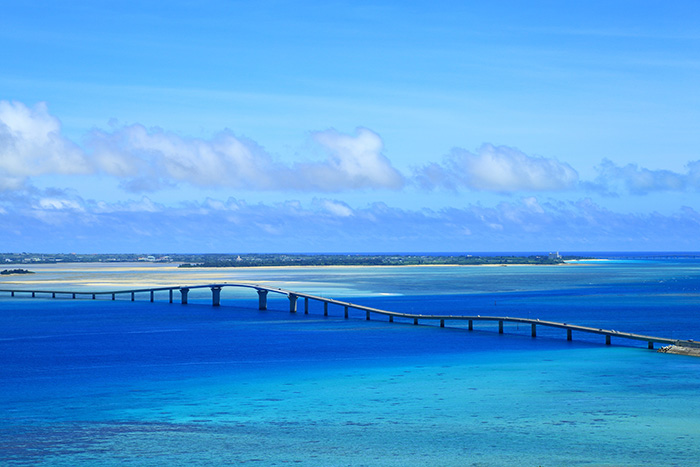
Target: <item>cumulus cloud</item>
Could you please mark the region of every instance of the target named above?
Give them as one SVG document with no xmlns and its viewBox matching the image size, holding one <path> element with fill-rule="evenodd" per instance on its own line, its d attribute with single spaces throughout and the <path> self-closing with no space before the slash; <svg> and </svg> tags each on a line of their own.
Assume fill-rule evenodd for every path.
<svg viewBox="0 0 700 467">
<path fill-rule="evenodd" d="M 274 162 L 269 154 L 252 141 L 236 137 L 229 132 L 221 132 L 209 140 L 183 137 L 157 128 L 149 129 L 137 124 L 124 127 L 111 132 L 96 130 L 92 132 L 88 143 L 96 163 L 105 173 L 124 179 L 123 187 L 134 192 L 154 191 L 172 184 L 185 183 L 201 187 L 223 187 L 261 189 L 272 189 L 276 187 L 276 177 L 285 168 Z"/>
<path fill-rule="evenodd" d="M 568 164 L 559 162 L 553 159 L 530 156 L 514 148 L 484 144 L 474 153 L 457 147 L 440 163 L 432 163 L 417 170 L 415 176 L 419 185 L 426 189 L 443 188 L 455 190 L 459 188 L 506 193 L 520 191 L 557 191 L 570 189 L 576 186 L 579 174 Z"/>
<path fill-rule="evenodd" d="M 652 192 L 667 191 L 673 191 L 700 190 L 700 161 L 694 161 L 687 164 L 685 174 L 667 170 L 652 170 L 641 167 L 636 164 L 628 164 L 624 166 L 619 166 L 605 158 L 597 168 L 599 174 L 594 182 L 589 185 L 593 189 L 608 194 L 617 193 L 622 187 L 631 194 L 644 195 Z"/>
<path fill-rule="evenodd" d="M 693 249 L 700 223 L 700 212 L 686 206 L 674 213 L 662 214 L 653 212 L 642 214 L 616 212 L 601 206 L 590 199 L 563 202 L 526 197 L 489 206 L 472 204 L 459 208 L 429 209 L 407 209 L 376 202 L 359 208 L 336 199 L 318 198 L 307 204 L 296 201 L 250 204 L 237 199 L 194 201 L 173 206 L 154 203 L 146 197 L 127 202 L 109 203 L 90 201 L 68 193 L 45 192 L 36 192 L 21 208 L 18 203 L 5 203 L 0 195 L 0 221 L 13 228 L 5 231 L 3 243 L 8 250 L 100 251 L 121 252 L 149 251 L 156 252 L 228 252 L 412 251 L 443 251 L 466 252 L 492 251 L 605 250 L 650 250 Z"/>
<path fill-rule="evenodd" d="M 184 184 L 199 187 L 215 187 L 275 191 L 286 190 L 332 192 L 363 189 L 400 189 L 405 180 L 383 153 L 383 143 L 379 134 L 360 127 L 351 135 L 332 130 L 311 133 L 312 142 L 325 155 L 319 160 L 286 164 L 275 158 L 254 141 L 223 131 L 210 138 L 189 138 L 158 128 L 149 128 L 135 124 L 108 130 L 94 130 L 87 135 L 85 148 L 81 148 L 62 135 L 60 121 L 48 112 L 46 104 L 41 103 L 31 108 L 21 103 L 0 101 L 0 191 L 25 189 L 27 180 L 31 177 L 48 174 L 106 174 L 117 178 L 126 191 L 144 193 Z"/>
<path fill-rule="evenodd" d="M 335 200 L 327 199 L 317 200 L 315 204 L 320 206 L 324 210 L 330 214 L 339 217 L 343 218 L 353 216 L 354 213 L 352 208 L 347 204 L 343 202 Z"/>
<path fill-rule="evenodd" d="M 301 173 L 306 174 L 306 183 L 312 183 L 326 191 L 337 191 L 344 188 L 354 189 L 379 187 L 393 189 L 400 189 L 404 183 L 403 177 L 383 154 L 383 142 L 378 134 L 366 128 L 358 128 L 353 136 L 330 130 L 313 133 L 313 139 L 326 150 L 329 156 L 327 160 L 317 163 L 298 164 L 297 168 Z"/>
<path fill-rule="evenodd" d="M 313 140 L 329 155 L 325 160 L 286 165 L 276 160 L 260 146 L 251 140 L 238 137 L 227 131 L 219 133 L 211 139 L 187 138 L 159 129 L 147 129 L 141 125 L 131 125 L 112 132 L 94 131 L 89 144 L 93 150 L 95 161 L 102 171 L 123 179 L 122 186 L 130 191 L 139 192 L 154 191 L 171 184 L 186 183 L 201 187 L 223 187 L 258 190 L 289 190 L 329 192 L 369 188 L 399 189 L 403 183 L 403 178 L 382 153 L 383 143 L 378 134 L 360 127 L 353 136 L 331 130 L 314 133 Z"/>
<path fill-rule="evenodd" d="M 31 108 L 19 102 L 0 101 L 0 190 L 20 189 L 29 177 L 47 174 L 86 174 L 94 171 L 88 159 L 79 147 L 61 135 L 61 125 L 58 119 L 49 114 L 46 104 L 40 103 Z"/>
</svg>

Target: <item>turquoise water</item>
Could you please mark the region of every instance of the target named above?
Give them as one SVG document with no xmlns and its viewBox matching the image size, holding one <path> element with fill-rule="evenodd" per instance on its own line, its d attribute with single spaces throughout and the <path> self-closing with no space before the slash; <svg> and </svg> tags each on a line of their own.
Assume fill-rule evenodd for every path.
<svg viewBox="0 0 700 467">
<path fill-rule="evenodd" d="M 365 319 L 360 311 L 345 321 L 341 307 L 331 307 L 327 319 L 313 301 L 309 315 L 289 313 L 287 299 L 270 296 L 269 311 L 258 311 L 255 291 L 225 289 L 220 308 L 212 308 L 208 291 L 196 292 L 190 305 L 169 304 L 165 295 L 150 304 L 145 296 L 134 302 L 0 296 L 0 463 L 7 465 L 363 465 L 586 466 L 697 465 L 700 451 L 700 359 L 656 353 L 632 343 L 604 346 L 601 338 L 578 335 L 569 343 L 559 331 L 539 331 L 536 339 L 529 338 L 529 327 L 506 326 L 506 334 L 499 335 L 494 324 L 481 324 L 473 331 Z M 220 281 L 249 280 L 399 311 L 534 317 L 669 337 L 700 339 L 700 261 L 612 261 L 551 267 L 306 268 L 214 271 Z M 130 277 L 143 284 L 194 279 L 177 270 L 87 271 L 45 267 L 19 288 L 49 283 L 68 276 L 64 289 Z"/>
</svg>

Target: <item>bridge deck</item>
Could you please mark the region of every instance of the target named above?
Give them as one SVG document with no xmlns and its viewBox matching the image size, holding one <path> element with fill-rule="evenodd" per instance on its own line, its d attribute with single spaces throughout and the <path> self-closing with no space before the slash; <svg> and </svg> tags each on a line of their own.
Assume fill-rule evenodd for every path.
<svg viewBox="0 0 700 467">
<path fill-rule="evenodd" d="M 611 337 L 648 342 L 649 348 L 653 348 L 654 343 L 687 347 L 700 348 L 700 342 L 692 340 L 683 340 L 638 334 L 565 323 L 535 319 L 503 316 L 433 315 L 395 312 L 295 291 L 249 283 L 218 283 L 204 285 L 152 287 L 122 290 L 94 291 L 43 290 L 33 289 L 0 289 L 0 292 L 10 293 L 14 296 L 19 293 L 23 294 L 30 293 L 33 297 L 39 294 L 48 294 L 54 297 L 61 295 L 70 295 L 74 298 L 79 295 L 87 295 L 95 298 L 99 295 L 111 295 L 113 299 L 116 295 L 131 294 L 132 300 L 136 293 L 151 293 L 151 301 L 155 292 L 162 291 L 170 291 L 172 300 L 172 291 L 180 291 L 182 295 L 182 303 L 187 303 L 187 292 L 192 289 L 209 288 L 214 295 L 214 305 L 218 305 L 219 293 L 222 288 L 229 287 L 241 287 L 255 289 L 261 296 L 260 308 L 265 309 L 262 296 L 270 292 L 285 295 L 290 298 L 290 312 L 296 312 L 296 302 L 299 297 L 307 300 L 306 307 L 308 313 L 308 300 L 313 300 L 344 307 L 346 318 L 348 309 L 365 310 L 368 321 L 371 313 L 390 317 L 390 322 L 395 318 L 413 319 L 414 324 L 418 324 L 419 320 L 440 321 L 440 326 L 444 327 L 445 321 L 468 321 L 470 331 L 474 321 L 494 321 L 499 323 L 499 332 L 503 334 L 503 323 L 531 324 L 532 328 L 532 336 L 536 337 L 536 326 L 543 326 L 567 330 L 567 339 L 571 340 L 573 331 L 602 335 L 606 336 L 606 344 L 610 344 Z"/>
</svg>

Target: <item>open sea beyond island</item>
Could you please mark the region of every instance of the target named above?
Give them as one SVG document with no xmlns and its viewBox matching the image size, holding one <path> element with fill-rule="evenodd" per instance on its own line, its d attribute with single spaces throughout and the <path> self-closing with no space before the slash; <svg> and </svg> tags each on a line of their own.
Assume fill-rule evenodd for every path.
<svg viewBox="0 0 700 467">
<path fill-rule="evenodd" d="M 700 358 L 648 351 L 646 342 L 615 340 L 607 347 L 603 336 L 575 333 L 569 342 L 564 330 L 541 328 L 533 339 L 528 325 L 508 324 L 500 335 L 496 323 L 474 323 L 474 332 L 456 322 L 445 327 L 373 316 L 371 322 L 357 309 L 344 320 L 342 307 L 330 305 L 327 318 L 320 303 L 311 301 L 309 313 L 290 314 L 287 297 L 269 294 L 267 311 L 258 311 L 258 297 L 253 289 L 223 289 L 220 307 L 212 307 L 209 289 L 192 289 L 188 305 L 168 302 L 167 292 L 156 293 L 154 304 L 146 294 L 99 299 L 0 294 L 0 465 L 258 465 L 361 466 L 691 466 L 700 463 Z M 427 314 L 491 315 L 534 318 L 671 338 L 700 340 L 700 258 L 633 258 L 551 265 L 487 266 L 337 267 L 178 269 L 176 264 L 42 264 L 25 266 L 36 274 L 2 276 L 0 288 L 99 291 L 245 281 L 328 297 L 392 311 Z"/>
</svg>

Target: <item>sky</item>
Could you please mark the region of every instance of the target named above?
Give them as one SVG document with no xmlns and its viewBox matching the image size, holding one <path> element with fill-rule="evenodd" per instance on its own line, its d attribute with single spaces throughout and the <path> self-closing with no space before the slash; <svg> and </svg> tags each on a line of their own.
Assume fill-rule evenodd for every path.
<svg viewBox="0 0 700 467">
<path fill-rule="evenodd" d="M 593 0 L 584 2 L 536 1 L 246 1 L 0 1 L 0 251 L 48 253 L 226 253 L 477 252 L 700 251 L 700 4 L 696 1 Z"/>
</svg>

